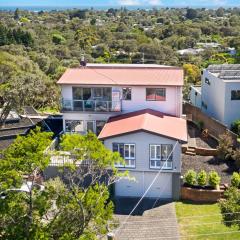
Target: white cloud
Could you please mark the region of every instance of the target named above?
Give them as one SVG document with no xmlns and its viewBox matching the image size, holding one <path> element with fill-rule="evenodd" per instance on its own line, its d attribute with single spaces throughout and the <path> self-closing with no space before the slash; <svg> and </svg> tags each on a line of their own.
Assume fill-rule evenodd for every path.
<svg viewBox="0 0 240 240">
<path fill-rule="evenodd" d="M 161 5 L 161 0 L 118 0 L 118 3 L 121 5 L 126 6 L 130 6 L 145 5 Z"/>
</svg>

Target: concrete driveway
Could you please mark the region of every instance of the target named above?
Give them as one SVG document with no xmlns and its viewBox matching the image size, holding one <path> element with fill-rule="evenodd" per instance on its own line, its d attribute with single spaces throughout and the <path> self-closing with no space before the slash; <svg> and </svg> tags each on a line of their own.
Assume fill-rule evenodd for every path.
<svg viewBox="0 0 240 240">
<path fill-rule="evenodd" d="M 126 218 L 135 205 L 139 199 L 135 198 L 117 198 L 115 204 L 116 208 L 116 212 L 115 217 L 118 219 L 121 227 L 116 233 L 116 240 L 158 240 L 171 239 L 175 240 L 180 239 L 179 234 L 174 202 L 170 202 L 162 201 L 151 199 L 144 199 L 142 202 L 130 218 L 128 218 L 127 223 L 123 225 L 120 224 L 125 222 Z"/>
</svg>

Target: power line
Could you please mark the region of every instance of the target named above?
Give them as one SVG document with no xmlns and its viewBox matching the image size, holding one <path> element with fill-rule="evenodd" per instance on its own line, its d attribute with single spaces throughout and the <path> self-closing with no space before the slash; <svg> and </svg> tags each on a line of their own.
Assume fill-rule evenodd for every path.
<svg viewBox="0 0 240 240">
<path fill-rule="evenodd" d="M 119 227 L 116 231 L 115 234 L 117 234 L 120 230 L 127 222 L 129 218 L 136 209 L 141 202 L 142 200 L 146 195 L 152 186 L 153 185 L 160 174 L 163 168 L 167 162 L 169 158 L 172 154 L 174 150 L 177 145 L 178 141 L 177 140 L 173 148 L 167 158 L 165 162 L 161 168 L 159 170 L 155 177 L 146 190 L 143 194 L 139 201 L 137 203 L 129 214 L 126 218 L 125 220 Z"/>
</svg>

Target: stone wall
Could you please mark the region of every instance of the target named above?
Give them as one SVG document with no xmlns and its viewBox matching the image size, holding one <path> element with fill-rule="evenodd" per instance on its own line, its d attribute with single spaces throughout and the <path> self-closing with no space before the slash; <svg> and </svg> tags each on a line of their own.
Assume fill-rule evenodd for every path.
<svg viewBox="0 0 240 240">
<path fill-rule="evenodd" d="M 226 131 L 229 132 L 232 137 L 233 140 L 235 145 L 237 145 L 237 135 L 231 131 L 223 124 L 215 119 L 212 118 L 208 116 L 204 113 L 198 108 L 190 104 L 191 103 L 184 102 L 183 105 L 183 114 L 185 114 L 187 118 L 187 120 L 190 120 L 194 122 L 203 122 L 203 127 L 204 129 L 208 129 L 210 134 L 217 139 L 219 138 L 219 134 L 220 135 L 226 132 Z"/>
<path fill-rule="evenodd" d="M 214 203 L 216 202 L 223 196 L 224 190 L 214 190 L 196 189 L 188 187 L 183 187 L 182 185 L 181 190 L 181 199 L 184 200 L 188 200 L 196 202 L 207 203 Z"/>
</svg>

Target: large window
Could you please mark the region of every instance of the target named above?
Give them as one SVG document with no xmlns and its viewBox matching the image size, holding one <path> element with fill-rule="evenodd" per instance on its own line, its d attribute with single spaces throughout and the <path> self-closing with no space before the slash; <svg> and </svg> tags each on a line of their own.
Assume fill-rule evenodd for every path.
<svg viewBox="0 0 240 240">
<path fill-rule="evenodd" d="M 131 88 L 127 87 L 126 87 L 122 89 L 123 96 L 123 100 L 131 100 L 132 96 L 131 90 L 133 90 Z"/>
<path fill-rule="evenodd" d="M 83 121 L 79 120 L 65 120 L 65 131 L 68 132 L 84 132 L 84 126 Z"/>
<path fill-rule="evenodd" d="M 146 100 L 149 101 L 165 101 L 166 99 L 166 89 L 164 88 L 147 88 L 146 91 Z"/>
<path fill-rule="evenodd" d="M 113 143 L 113 151 L 115 152 L 119 152 L 121 156 L 121 157 L 125 159 L 125 165 L 124 165 L 120 163 L 116 163 L 116 166 L 119 167 L 125 167 L 134 168 L 135 166 L 135 144 L 131 144 L 117 143 Z"/>
<path fill-rule="evenodd" d="M 159 168 L 168 169 L 172 169 L 172 168 L 173 152 L 172 154 L 173 146 L 170 144 L 163 144 L 161 145 L 153 144 L 151 145 L 150 146 L 150 168 Z"/>
<path fill-rule="evenodd" d="M 111 95 L 112 91 L 111 88 L 107 87 L 86 88 L 82 87 L 74 87 L 72 88 L 73 94 L 73 99 L 76 100 L 90 100 L 90 99 L 94 100 L 98 100 L 111 101 L 112 96 Z"/>
<path fill-rule="evenodd" d="M 231 100 L 240 100 L 240 90 L 232 90 L 231 93 Z"/>
</svg>

